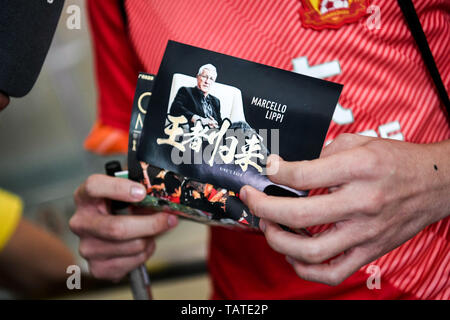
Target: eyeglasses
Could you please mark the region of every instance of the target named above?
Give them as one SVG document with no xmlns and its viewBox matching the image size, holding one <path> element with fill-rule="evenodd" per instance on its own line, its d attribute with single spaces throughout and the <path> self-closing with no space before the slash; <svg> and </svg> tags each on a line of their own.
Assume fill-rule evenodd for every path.
<svg viewBox="0 0 450 320">
<path fill-rule="evenodd" d="M 205 82 L 208 78 L 211 82 L 215 82 L 215 77 L 211 76 L 209 76 L 201 74 L 202 75 L 199 75 Z"/>
</svg>

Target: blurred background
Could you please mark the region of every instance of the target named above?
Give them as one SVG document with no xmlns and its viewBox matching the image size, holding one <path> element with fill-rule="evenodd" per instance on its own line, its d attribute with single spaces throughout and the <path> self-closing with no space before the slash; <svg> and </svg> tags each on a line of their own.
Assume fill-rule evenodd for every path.
<svg viewBox="0 0 450 320">
<path fill-rule="evenodd" d="M 25 203 L 24 216 L 60 237 L 67 246 L 72 250 L 83 273 L 80 290 L 68 290 L 65 282 L 60 284 L 61 288 L 55 288 L 56 295 L 40 298 L 75 299 L 132 299 L 131 293 L 126 279 L 118 284 L 95 280 L 88 276 L 86 262 L 78 255 L 78 238 L 69 231 L 68 222 L 75 209 L 72 196 L 75 190 L 86 177 L 93 173 L 104 173 L 104 163 L 113 159 L 126 164 L 125 156 L 102 157 L 88 153 L 83 148 L 83 141 L 88 134 L 95 120 L 96 112 L 96 87 L 94 79 L 92 52 L 87 16 L 83 0 L 67 0 L 53 42 L 38 80 L 30 94 L 20 99 L 12 99 L 9 107 L 0 114 L 0 186 L 20 196 Z M 207 226 L 186 221 L 182 221 L 176 229 L 157 239 L 157 251 L 147 264 L 153 283 L 153 293 L 155 299 L 207 299 L 210 291 L 205 262 L 206 250 Z M 81 29 L 70 30 L 65 24 L 69 14 L 65 9 L 71 5 L 78 5 L 81 9 Z M 14 294 L 0 288 L 0 298 L 16 298 Z"/>
</svg>

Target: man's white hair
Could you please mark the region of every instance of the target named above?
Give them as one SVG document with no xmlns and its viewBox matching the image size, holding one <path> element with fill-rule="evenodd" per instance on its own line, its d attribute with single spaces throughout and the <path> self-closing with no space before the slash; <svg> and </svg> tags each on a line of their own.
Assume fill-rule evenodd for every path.
<svg viewBox="0 0 450 320">
<path fill-rule="evenodd" d="M 217 77 L 217 71 L 215 66 L 211 64 L 208 64 L 204 65 L 200 67 L 197 75 L 198 75 L 202 74 L 203 70 L 207 69 L 208 70 L 211 72 Z"/>
</svg>

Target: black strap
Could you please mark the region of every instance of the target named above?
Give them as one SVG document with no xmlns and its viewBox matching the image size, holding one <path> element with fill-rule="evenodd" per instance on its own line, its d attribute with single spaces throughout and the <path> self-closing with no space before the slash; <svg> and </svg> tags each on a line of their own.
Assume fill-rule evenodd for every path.
<svg viewBox="0 0 450 320">
<path fill-rule="evenodd" d="M 413 4 L 411 0 L 397 0 L 400 7 L 406 20 L 412 35 L 420 51 L 424 62 L 429 72 L 438 91 L 439 96 L 447 112 L 447 118 L 450 123 L 450 102 L 448 94 L 441 78 L 434 59 L 430 49 L 425 35 Z"/>
<path fill-rule="evenodd" d="M 122 16 L 123 24 L 124 22 L 125 29 L 128 29 L 128 19 L 126 10 L 125 5 L 125 0 L 119 0 L 118 3 L 119 9 Z"/>
</svg>

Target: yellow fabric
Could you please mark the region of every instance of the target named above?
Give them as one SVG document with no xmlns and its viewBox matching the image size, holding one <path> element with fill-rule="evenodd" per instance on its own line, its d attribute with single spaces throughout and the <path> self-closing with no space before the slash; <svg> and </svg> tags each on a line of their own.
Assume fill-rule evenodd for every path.
<svg viewBox="0 0 450 320">
<path fill-rule="evenodd" d="M 23 204 L 20 198 L 10 193 L 0 189 L 0 252 L 9 240 L 16 228 L 21 216 Z"/>
</svg>

